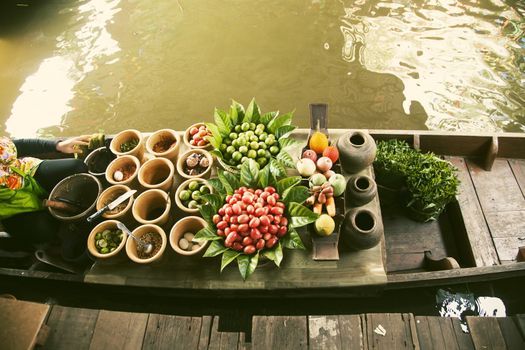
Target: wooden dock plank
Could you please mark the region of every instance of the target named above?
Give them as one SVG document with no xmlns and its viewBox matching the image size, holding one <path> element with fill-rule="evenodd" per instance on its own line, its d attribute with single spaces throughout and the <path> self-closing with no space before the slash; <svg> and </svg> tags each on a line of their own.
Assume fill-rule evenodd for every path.
<svg viewBox="0 0 525 350">
<path fill-rule="evenodd" d="M 234 349 L 238 348 L 239 336 L 239 332 L 222 332 L 218 331 L 219 317 L 215 316 L 212 321 L 212 325 L 209 344 L 208 349 L 215 350 L 225 350 Z"/>
<path fill-rule="evenodd" d="M 366 349 L 367 345 L 365 342 L 364 334 L 362 324 L 362 318 L 358 315 L 338 315 L 339 323 L 340 335 L 341 341 L 341 345 L 343 349 Z"/>
<path fill-rule="evenodd" d="M 100 310 L 94 331 L 90 346 L 91 350 L 104 349 L 141 349 L 149 315 L 145 313 L 134 313 Z"/>
<path fill-rule="evenodd" d="M 410 314 L 366 314 L 366 333 L 368 348 L 379 349 L 415 349 L 419 348 L 419 341 L 416 334 L 413 333 L 414 317 Z M 384 336 L 376 333 L 374 330 L 381 325 L 386 330 L 386 334 Z"/>
<path fill-rule="evenodd" d="M 467 316 L 466 319 L 475 349 L 505 349 L 506 347 L 505 341 L 498 322 L 496 318 L 492 317 L 475 317 Z"/>
<path fill-rule="evenodd" d="M 200 350 L 204 350 L 208 348 L 211 333 L 211 329 L 213 320 L 213 316 L 204 316 L 202 317 L 201 326 L 198 348 Z"/>
<path fill-rule="evenodd" d="M 41 348 L 57 350 L 63 349 L 67 350 L 72 349 L 88 349 L 90 345 L 99 313 L 100 310 L 66 307 L 54 305 L 50 313 L 46 324 L 50 327 L 50 333 L 45 345 Z"/>
<path fill-rule="evenodd" d="M 515 316 L 515 321 L 520 331 L 523 338 L 525 338 L 525 314 L 520 314 Z"/>
<path fill-rule="evenodd" d="M 497 319 L 507 347 L 507 349 L 512 350 L 520 350 L 525 349 L 525 342 L 516 324 L 512 318 L 508 317 L 502 317 Z"/>
<path fill-rule="evenodd" d="M 254 316 L 252 324 L 252 345 L 253 349 L 285 349 L 289 350 L 296 349 L 306 349 L 308 344 L 307 333 L 307 318 L 304 316 Z"/>
<path fill-rule="evenodd" d="M 461 321 L 457 318 L 451 318 L 451 322 L 454 330 L 456 341 L 458 345 L 461 350 L 470 350 L 474 349 L 474 345 L 472 341 L 472 339 L 469 333 L 465 333 L 461 328 Z"/>
<path fill-rule="evenodd" d="M 150 314 L 148 320 L 143 342 L 143 349 L 173 349 L 174 344 L 183 349 L 194 349 L 198 347 L 202 321 L 200 317 L 186 317 L 155 314 Z"/>
<path fill-rule="evenodd" d="M 0 347 L 7 350 L 30 349 L 35 345 L 38 334 L 50 309 L 49 305 L 22 301 L 14 299 L 9 299 L 0 297 L 0 338 L 1 340 Z"/>
<path fill-rule="evenodd" d="M 309 316 L 308 319 L 309 348 L 314 349 L 341 349 L 342 347 L 338 316 Z"/>
<path fill-rule="evenodd" d="M 525 195 L 525 160 L 521 159 L 509 159 L 509 164 L 512 170 L 514 175 L 523 195 Z"/>
<path fill-rule="evenodd" d="M 468 245 L 471 249 L 472 257 L 476 266 L 490 266 L 499 264 L 498 256 L 488 227 L 482 209 L 482 207 L 478 199 L 475 186 L 471 178 L 469 167 L 463 158 L 457 157 L 446 157 L 458 170 L 457 174 L 461 183 L 459 193 L 457 197 L 458 203 L 460 210 L 459 225 L 464 227 Z M 483 171 L 481 168 L 477 167 L 478 171 Z"/>
</svg>

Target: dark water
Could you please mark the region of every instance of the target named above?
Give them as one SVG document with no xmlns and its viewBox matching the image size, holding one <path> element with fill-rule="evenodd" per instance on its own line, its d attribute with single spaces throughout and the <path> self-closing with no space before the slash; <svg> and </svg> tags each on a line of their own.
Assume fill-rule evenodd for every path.
<svg viewBox="0 0 525 350">
<path fill-rule="evenodd" d="M 4 0 L 0 8 L 0 110 L 1 132 L 17 136 L 56 136 L 98 132 L 114 133 L 129 127 L 150 132 L 162 128 L 184 129 L 195 121 L 211 121 L 214 107 L 226 108 L 232 98 L 246 104 L 255 96 L 263 110 L 295 111 L 295 124 L 306 128 L 308 121 L 308 103 L 325 102 L 329 104 L 330 127 L 359 128 L 429 129 L 476 131 L 525 131 L 525 26 L 523 2 L 491 0 L 376 1 L 270 0 L 263 2 L 251 0 L 196 1 L 176 0 L 45 0 Z"/>
</svg>

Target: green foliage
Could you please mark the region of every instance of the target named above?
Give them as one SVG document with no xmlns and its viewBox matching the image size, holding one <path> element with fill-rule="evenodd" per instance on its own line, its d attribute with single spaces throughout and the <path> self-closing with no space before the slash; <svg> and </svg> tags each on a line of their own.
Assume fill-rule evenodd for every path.
<svg viewBox="0 0 525 350">
<path fill-rule="evenodd" d="M 377 145 L 377 152 L 374 164 L 378 183 L 387 186 L 391 185 L 393 178 L 401 178 L 409 193 L 407 207 L 411 210 L 413 218 L 420 221 L 436 220 L 447 204 L 454 200 L 458 192 L 459 182 L 456 174 L 457 170 L 448 162 L 436 156 L 432 153 L 422 153 L 410 147 L 406 142 L 393 139 L 388 141 L 379 141 Z"/>
</svg>

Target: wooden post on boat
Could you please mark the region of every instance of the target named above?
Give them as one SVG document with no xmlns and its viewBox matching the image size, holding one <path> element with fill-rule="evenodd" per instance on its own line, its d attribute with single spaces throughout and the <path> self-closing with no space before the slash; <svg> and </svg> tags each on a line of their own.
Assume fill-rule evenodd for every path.
<svg viewBox="0 0 525 350">
<path fill-rule="evenodd" d="M 524 262 L 525 260 L 525 246 L 522 246 L 518 248 L 517 262 Z"/>
</svg>

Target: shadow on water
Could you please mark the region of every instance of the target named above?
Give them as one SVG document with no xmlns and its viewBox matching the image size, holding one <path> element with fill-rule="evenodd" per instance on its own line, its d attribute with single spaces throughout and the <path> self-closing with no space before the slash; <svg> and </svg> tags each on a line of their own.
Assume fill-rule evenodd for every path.
<svg viewBox="0 0 525 350">
<path fill-rule="evenodd" d="M 45 14 L 44 10 L 49 6 L 48 1 L 30 0 L 2 0 L 0 3 L 0 37 L 5 37 L 14 36 L 25 32 L 27 25 Z"/>
</svg>

